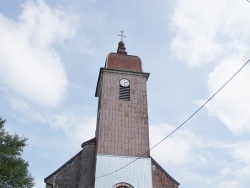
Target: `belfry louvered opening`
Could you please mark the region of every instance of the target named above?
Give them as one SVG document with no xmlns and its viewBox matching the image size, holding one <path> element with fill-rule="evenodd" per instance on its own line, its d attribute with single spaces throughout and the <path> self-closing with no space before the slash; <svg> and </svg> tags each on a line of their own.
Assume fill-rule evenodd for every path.
<svg viewBox="0 0 250 188">
<path fill-rule="evenodd" d="M 124 87 L 120 85 L 119 98 L 120 100 L 129 101 L 130 101 L 130 86 L 128 86 Z"/>
</svg>

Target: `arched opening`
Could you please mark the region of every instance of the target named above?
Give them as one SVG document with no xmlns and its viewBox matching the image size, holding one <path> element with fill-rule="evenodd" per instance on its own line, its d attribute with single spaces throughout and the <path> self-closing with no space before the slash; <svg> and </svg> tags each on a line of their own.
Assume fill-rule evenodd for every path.
<svg viewBox="0 0 250 188">
<path fill-rule="evenodd" d="M 133 186 L 129 184 L 124 182 L 121 182 L 116 184 L 112 187 L 115 188 L 135 188 Z"/>
</svg>

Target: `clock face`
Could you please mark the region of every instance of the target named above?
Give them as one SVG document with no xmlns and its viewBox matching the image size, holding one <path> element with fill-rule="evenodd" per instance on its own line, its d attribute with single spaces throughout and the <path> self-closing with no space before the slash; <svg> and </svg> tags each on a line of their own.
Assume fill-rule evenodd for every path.
<svg viewBox="0 0 250 188">
<path fill-rule="evenodd" d="M 121 79 L 120 81 L 120 85 L 124 87 L 128 87 L 129 85 L 129 80 L 128 80 L 124 78 L 125 79 Z"/>
</svg>

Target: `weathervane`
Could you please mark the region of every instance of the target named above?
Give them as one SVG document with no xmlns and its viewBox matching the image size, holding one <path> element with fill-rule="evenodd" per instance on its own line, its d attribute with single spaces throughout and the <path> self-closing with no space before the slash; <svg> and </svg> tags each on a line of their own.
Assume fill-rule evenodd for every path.
<svg viewBox="0 0 250 188">
<path fill-rule="evenodd" d="M 127 36 L 124 36 L 123 33 L 125 31 L 121 31 L 121 35 L 117 35 L 120 36 L 121 36 L 121 41 L 123 41 L 123 38 Z"/>
</svg>

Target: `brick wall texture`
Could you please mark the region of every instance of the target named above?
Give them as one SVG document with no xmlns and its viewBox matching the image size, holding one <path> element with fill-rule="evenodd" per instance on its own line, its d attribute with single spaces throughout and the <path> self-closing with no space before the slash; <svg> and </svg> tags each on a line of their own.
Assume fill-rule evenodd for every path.
<svg viewBox="0 0 250 188">
<path fill-rule="evenodd" d="M 98 134 L 97 132 L 98 144 L 97 153 L 100 154 L 114 155 L 127 156 L 139 156 L 149 150 L 149 143 L 148 120 L 147 102 L 146 81 L 147 77 L 142 73 L 138 75 L 137 73 L 129 74 L 128 73 L 119 71 L 119 73 L 110 71 L 104 70 L 102 80 L 101 93 L 99 97 L 99 107 L 98 112 L 99 116 L 98 125 Z M 122 78 L 127 78 L 130 82 L 130 101 L 119 100 L 119 83 Z M 149 158 L 149 152 L 144 156 Z"/>
<path fill-rule="evenodd" d="M 153 188 L 178 188 L 179 184 L 178 182 L 177 182 L 159 166 L 160 165 L 154 162 L 156 161 L 152 160 L 152 176 L 153 184 Z"/>
</svg>

